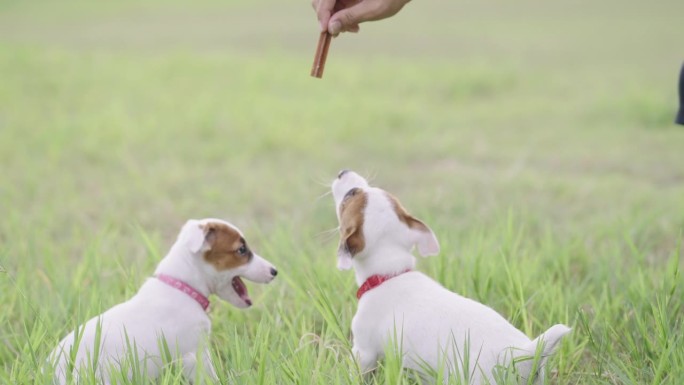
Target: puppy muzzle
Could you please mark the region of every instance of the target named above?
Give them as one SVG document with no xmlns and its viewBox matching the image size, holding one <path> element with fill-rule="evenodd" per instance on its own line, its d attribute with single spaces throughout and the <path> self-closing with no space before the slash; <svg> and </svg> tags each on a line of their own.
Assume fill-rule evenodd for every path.
<svg viewBox="0 0 684 385">
<path fill-rule="evenodd" d="M 254 254 L 252 260 L 248 265 L 246 270 L 240 275 L 243 277 L 251 281 L 259 283 L 267 283 L 272 281 L 278 273 L 276 268 L 269 262 L 263 258 L 258 255 Z"/>
<path fill-rule="evenodd" d="M 348 191 L 354 188 L 360 188 L 364 189 L 370 187 L 367 181 L 357 173 L 349 170 L 341 170 L 338 176 L 332 183 L 331 188 L 336 207 L 339 207 L 339 205 Z"/>
</svg>

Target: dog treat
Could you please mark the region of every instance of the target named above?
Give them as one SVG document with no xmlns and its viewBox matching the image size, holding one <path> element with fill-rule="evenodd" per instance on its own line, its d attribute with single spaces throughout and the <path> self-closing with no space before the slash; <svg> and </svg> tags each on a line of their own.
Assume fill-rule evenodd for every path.
<svg viewBox="0 0 684 385">
<path fill-rule="evenodd" d="M 323 73 L 331 40 L 333 36 L 326 31 L 322 31 L 320 35 L 317 47 L 313 65 L 311 71 L 311 76 L 318 78 L 322 78 Z"/>
</svg>

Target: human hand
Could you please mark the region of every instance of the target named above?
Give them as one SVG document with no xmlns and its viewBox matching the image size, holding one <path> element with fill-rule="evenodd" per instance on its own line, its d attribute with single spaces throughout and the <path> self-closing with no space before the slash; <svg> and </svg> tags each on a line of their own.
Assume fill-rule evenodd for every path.
<svg viewBox="0 0 684 385">
<path fill-rule="evenodd" d="M 312 0 L 312 5 L 317 14 L 318 19 L 321 27 L 321 31 L 328 31 L 331 35 L 336 36 L 342 32 L 359 32 L 359 23 L 384 19 L 392 16 L 399 12 L 405 4 L 411 0 Z"/>
</svg>

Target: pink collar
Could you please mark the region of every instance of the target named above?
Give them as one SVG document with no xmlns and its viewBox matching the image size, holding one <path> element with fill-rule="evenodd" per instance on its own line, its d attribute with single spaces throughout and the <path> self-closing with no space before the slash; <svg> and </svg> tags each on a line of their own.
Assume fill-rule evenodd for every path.
<svg viewBox="0 0 684 385">
<path fill-rule="evenodd" d="M 407 269 L 396 274 L 388 275 L 374 275 L 368 278 L 359 288 L 356 295 L 359 300 L 366 292 L 382 284 L 383 282 L 407 272 L 411 272 L 411 269 Z"/>
<path fill-rule="evenodd" d="M 155 277 L 162 282 L 172 287 L 181 291 L 189 296 L 201 305 L 205 312 L 208 308 L 211 302 L 204 295 L 194 288 L 188 284 L 182 281 L 167 275 L 163 274 L 159 274 Z"/>
</svg>

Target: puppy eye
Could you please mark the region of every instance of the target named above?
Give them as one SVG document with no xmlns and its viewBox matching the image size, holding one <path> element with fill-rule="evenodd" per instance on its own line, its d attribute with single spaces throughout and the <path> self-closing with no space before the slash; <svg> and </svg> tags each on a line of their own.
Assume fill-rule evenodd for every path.
<svg viewBox="0 0 684 385">
<path fill-rule="evenodd" d="M 244 244 L 237 249 L 237 253 L 241 255 L 246 255 L 247 253 L 247 248 Z"/>
<path fill-rule="evenodd" d="M 350 190 L 345 194 L 345 195 L 343 199 L 346 199 L 355 195 L 359 190 L 359 188 L 354 188 Z"/>
</svg>

